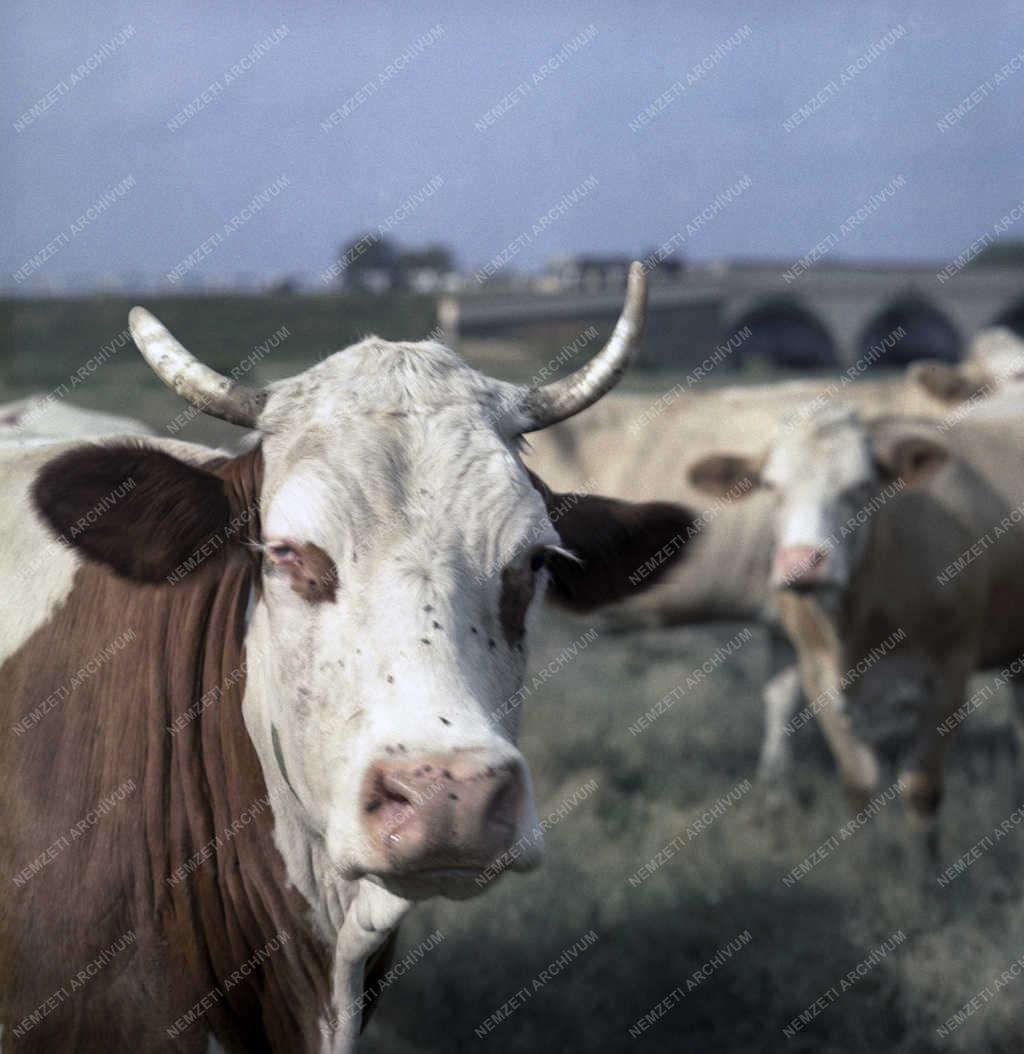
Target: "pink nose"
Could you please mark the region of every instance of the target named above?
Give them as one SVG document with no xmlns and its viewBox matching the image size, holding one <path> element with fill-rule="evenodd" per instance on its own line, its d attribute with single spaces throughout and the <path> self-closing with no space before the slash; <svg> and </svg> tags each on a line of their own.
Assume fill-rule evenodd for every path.
<svg viewBox="0 0 1024 1054">
<path fill-rule="evenodd" d="M 772 575 L 773 582 L 778 587 L 798 586 L 804 584 L 813 584 L 822 580 L 826 577 L 828 569 L 828 554 L 820 549 L 812 546 L 789 546 L 778 548 L 775 553 Z"/>
<path fill-rule="evenodd" d="M 403 873 L 440 869 L 484 869 L 514 844 L 523 794 L 524 776 L 520 765 L 513 761 L 491 766 L 480 754 L 466 752 L 448 755 L 424 756 L 414 761 L 399 763 L 388 760 L 371 767 L 364 782 L 362 805 L 363 820 L 375 844 L 381 849 L 388 871 Z"/>
</svg>

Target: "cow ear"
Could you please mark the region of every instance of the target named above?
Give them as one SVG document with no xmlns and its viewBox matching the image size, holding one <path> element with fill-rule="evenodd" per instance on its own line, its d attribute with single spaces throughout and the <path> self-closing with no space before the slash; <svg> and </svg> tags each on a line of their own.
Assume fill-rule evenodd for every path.
<svg viewBox="0 0 1024 1054">
<path fill-rule="evenodd" d="M 884 475 L 891 479 L 901 479 L 910 487 L 921 486 L 935 475 L 950 458 L 951 454 L 947 445 L 934 433 L 934 429 L 929 423 L 914 420 L 896 421 L 883 419 L 869 425 L 875 461 Z"/>
<path fill-rule="evenodd" d="M 155 449 L 123 444 L 110 446 L 92 445 L 76 447 L 48 462 L 39 472 L 31 490 L 36 509 L 61 540 L 88 559 L 106 565 L 124 577 L 148 583 L 174 581 L 198 563 L 210 558 L 223 558 L 231 516 L 230 503 L 223 481 L 217 476 Z"/>
<path fill-rule="evenodd" d="M 746 456 L 716 453 L 705 456 L 690 466 L 688 473 L 689 484 L 697 490 L 715 497 L 726 498 L 743 497 L 755 490 L 761 483 L 762 460 Z"/>
<path fill-rule="evenodd" d="M 545 499 L 550 518 L 572 558 L 556 553 L 550 554 L 547 565 L 550 573 L 548 597 L 572 610 L 587 611 L 640 593 L 659 582 L 685 554 L 687 543 L 697 532 L 694 515 L 681 506 L 667 502 L 633 503 L 595 495 L 561 494 L 552 492 L 530 472 L 532 482 Z"/>
<path fill-rule="evenodd" d="M 983 381 L 971 378 L 961 366 L 956 366 L 937 360 L 919 360 L 908 366 L 908 377 L 911 383 L 915 384 L 933 398 L 941 402 L 951 405 L 959 404 L 975 396 L 988 387 Z"/>
</svg>

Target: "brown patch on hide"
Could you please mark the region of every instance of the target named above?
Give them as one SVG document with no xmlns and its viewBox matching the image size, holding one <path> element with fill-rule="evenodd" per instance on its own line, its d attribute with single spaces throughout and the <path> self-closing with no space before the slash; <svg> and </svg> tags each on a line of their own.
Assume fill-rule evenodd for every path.
<svg viewBox="0 0 1024 1054">
<path fill-rule="evenodd" d="M 34 1025 L 17 1044 L 28 1053 L 59 1050 L 205 1051 L 208 1030 L 227 1051 L 289 1052 L 320 1049 L 319 1019 L 330 1011 L 332 952 L 309 927 L 309 905 L 289 883 L 274 838 L 274 821 L 260 762 L 242 716 L 246 663 L 244 619 L 251 583 L 258 581 L 258 554 L 237 545 L 231 559 L 207 559 L 175 585 L 138 583 L 95 561 L 79 567 L 70 594 L 20 648 L 0 665 L 0 751 L 0 874 L 16 877 L 50 846 L 58 847 L 49 861 L 19 884 L 7 883 L 0 918 L 0 991 L 6 1025 L 19 1022 L 63 989 L 69 996 Z M 232 460 L 212 459 L 193 471 L 218 482 L 217 515 L 256 507 L 263 483 L 261 454 L 258 448 Z M 68 979 L 129 932 L 134 938 L 81 987 L 72 991 Z M 207 996 L 210 1008 L 173 1039 L 166 1030 Z M 121 801 L 100 813 L 97 804 L 131 783 Z M 392 942 L 367 969 L 371 980 L 385 961 Z M 39 716 L 18 735 L 10 729 L 36 710 Z M 134 635 L 121 649 L 109 649 L 112 640 L 130 631 Z M 75 838 L 69 833 L 90 814 L 96 819 Z M 144 455 L 146 472 L 169 467 Z M 67 482 L 71 461 L 58 470 Z"/>
<path fill-rule="evenodd" d="M 311 541 L 293 546 L 299 560 L 295 564 L 279 565 L 278 569 L 290 575 L 292 582 L 292 590 L 311 603 L 335 603 L 338 584 L 338 573 L 335 561 L 320 547 Z"/>
</svg>

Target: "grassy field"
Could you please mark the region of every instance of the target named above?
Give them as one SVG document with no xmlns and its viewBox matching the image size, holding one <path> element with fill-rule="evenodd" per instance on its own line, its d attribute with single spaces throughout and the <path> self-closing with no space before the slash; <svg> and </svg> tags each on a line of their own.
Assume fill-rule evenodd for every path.
<svg viewBox="0 0 1024 1054">
<path fill-rule="evenodd" d="M 719 626 L 599 636 L 526 700 L 523 746 L 535 776 L 542 817 L 574 798 L 580 802 L 549 830 L 546 866 L 532 876 L 507 876 L 478 901 L 430 904 L 415 913 L 402 934 L 406 955 L 438 929 L 445 937 L 390 987 L 369 1030 L 367 1048 L 371 1052 L 485 1051 L 792 1052 L 1006 1053 L 1024 1051 L 1024 975 L 996 990 L 997 978 L 1024 954 L 1023 823 L 945 887 L 936 876 L 1024 803 L 1007 711 L 999 699 L 972 715 L 954 761 L 943 818 L 940 866 L 929 868 L 899 803 L 888 804 L 845 840 L 838 834 L 850 817 L 813 724 L 801 731 L 796 803 L 774 810 L 763 801 L 753 777 L 761 731 L 759 692 L 765 661 L 764 642 L 758 634 L 647 729 L 633 736 L 629 726 L 743 627 Z M 538 671 L 591 629 L 590 621 L 547 613 L 532 665 Z M 987 986 L 991 995 L 966 1022 L 941 1037 L 936 1030 Z M 839 844 L 791 886 L 782 879 L 833 836 Z M 511 1015 L 478 1036 L 487 1019 L 525 987 Z M 579 953 L 545 984 L 541 972 L 575 944 Z M 641 1033 L 636 1023 L 669 996 L 670 1007 Z M 659 867 L 655 854 L 672 841 L 678 849 Z M 707 827 L 697 823 L 710 809 L 718 813 Z M 654 859 L 653 875 L 638 878 L 639 870 Z M 791 1023 L 810 1008 L 806 1024 Z"/>
<path fill-rule="evenodd" d="M 899 803 L 888 804 L 846 840 L 837 834 L 850 818 L 814 725 L 800 731 L 795 801 L 789 809 L 770 809 L 753 781 L 762 725 L 759 694 L 765 671 L 765 643 L 759 632 L 646 730 L 632 735 L 629 726 L 743 627 L 730 625 L 614 634 L 587 620 L 547 611 L 536 637 L 531 669 L 557 668 L 524 702 L 523 748 L 533 770 L 542 817 L 575 799 L 549 831 L 547 864 L 533 876 L 507 876 L 478 900 L 426 904 L 403 927 L 401 958 L 439 930 L 444 938 L 392 983 L 362 1048 L 374 1054 L 583 1051 L 721 1052 L 1010 1054 L 1024 1049 L 1024 945 L 1024 824 L 1013 828 L 962 875 L 942 886 L 936 876 L 1024 804 L 1005 701 L 994 698 L 966 722 L 951 765 L 939 866 L 927 866 Z M 225 370 L 284 323 L 295 336 L 253 371 L 257 380 L 284 375 L 372 328 L 389 336 L 421 336 L 434 326 L 432 308 L 420 300 L 394 306 L 393 326 L 333 297 L 256 301 L 224 297 L 197 306 L 184 300 L 149 303 L 205 359 Z M 7 305 L 0 400 L 54 387 L 122 329 L 128 300 L 109 300 L 67 312 L 57 304 Z M 134 414 L 163 429 L 181 408 L 127 347 L 96 371 L 73 397 L 84 405 Z M 494 373 L 523 378 L 534 364 L 518 349 L 494 345 L 465 349 L 468 357 Z M 197 418 L 184 437 L 220 441 L 236 431 Z M 832 838 L 837 844 L 797 882 L 783 878 Z M 975 1013 L 941 1036 L 944 1023 L 977 996 Z M 637 875 L 669 843 L 677 847 L 646 879 Z M 594 630 L 598 636 L 560 666 L 559 655 Z"/>
<path fill-rule="evenodd" d="M 264 363 L 271 373 L 292 371 L 284 366 L 289 361 L 313 361 L 374 331 L 390 339 L 420 339 L 437 325 L 433 298 L 395 295 L 385 299 L 366 296 L 215 295 L 207 296 L 155 296 L 147 294 L 138 297 L 116 296 L 59 300 L 25 299 L 0 299 L 0 363 L 9 384 L 59 385 L 81 365 L 126 328 L 129 309 L 139 302 L 153 312 L 203 361 L 225 373 L 285 324 L 291 335 L 277 354 Z"/>
</svg>

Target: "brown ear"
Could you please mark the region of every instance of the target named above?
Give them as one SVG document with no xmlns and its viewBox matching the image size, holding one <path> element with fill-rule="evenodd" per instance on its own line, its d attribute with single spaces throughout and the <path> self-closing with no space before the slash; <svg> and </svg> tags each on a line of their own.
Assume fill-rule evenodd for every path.
<svg viewBox="0 0 1024 1054">
<path fill-rule="evenodd" d="M 736 498 L 746 496 L 760 485 L 762 460 L 746 456 L 716 453 L 708 455 L 691 465 L 688 472 L 689 483 L 696 489 L 715 497 Z"/>
<path fill-rule="evenodd" d="M 879 419 L 869 425 L 875 460 L 883 474 L 893 479 L 900 478 L 910 487 L 921 486 L 935 475 L 951 457 L 949 449 L 934 432 L 934 428 L 927 422 L 910 419 Z"/>
<path fill-rule="evenodd" d="M 682 506 L 666 502 L 633 503 L 595 495 L 561 494 L 553 492 L 531 472 L 531 481 L 544 498 L 552 521 L 564 544 L 575 556 L 575 560 L 554 553 L 549 557 L 548 566 L 551 576 L 547 595 L 554 601 L 575 610 L 585 611 L 623 599 L 646 590 L 659 582 L 685 554 L 687 543 L 697 532 L 694 515 Z"/>
<path fill-rule="evenodd" d="M 988 386 L 982 380 L 969 376 L 962 366 L 956 366 L 937 360 L 919 360 L 908 366 L 908 379 L 938 401 L 952 405 L 959 404 L 976 395 Z"/>
<path fill-rule="evenodd" d="M 223 559 L 231 517 L 230 502 L 221 478 L 155 449 L 126 445 L 107 446 L 89 445 L 74 448 L 49 461 L 39 472 L 31 490 L 36 509 L 61 540 L 91 560 L 104 564 L 123 576 L 144 582 L 158 583 L 181 574 L 208 559 Z"/>
</svg>

